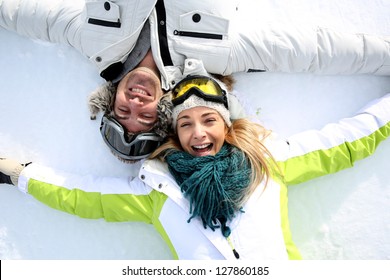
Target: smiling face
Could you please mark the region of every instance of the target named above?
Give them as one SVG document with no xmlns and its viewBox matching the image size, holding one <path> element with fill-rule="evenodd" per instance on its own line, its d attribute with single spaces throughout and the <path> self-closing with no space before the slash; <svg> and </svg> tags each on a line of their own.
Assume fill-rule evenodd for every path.
<svg viewBox="0 0 390 280">
<path fill-rule="evenodd" d="M 147 131 L 151 129 L 157 120 L 157 105 L 163 93 L 161 86 L 160 80 L 155 71 L 147 67 L 140 65 L 142 67 L 137 67 L 126 75 L 120 82 L 118 86 L 114 106 L 114 117 L 126 128 L 128 132 L 134 133 L 138 132 Z"/>
<path fill-rule="evenodd" d="M 219 152 L 223 145 L 225 140 L 225 136 L 227 132 L 227 127 L 221 115 L 215 110 L 205 107 L 195 107 L 182 111 L 179 115 L 177 121 L 177 132 L 181 146 L 182 146 L 183 150 L 194 156 L 201 156 L 214 155 Z"/>
</svg>

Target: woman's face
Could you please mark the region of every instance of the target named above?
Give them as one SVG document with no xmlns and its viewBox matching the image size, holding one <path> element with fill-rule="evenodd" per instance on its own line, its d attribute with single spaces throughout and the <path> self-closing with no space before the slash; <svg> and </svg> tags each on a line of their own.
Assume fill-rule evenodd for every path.
<svg viewBox="0 0 390 280">
<path fill-rule="evenodd" d="M 201 156 L 214 155 L 219 152 L 225 140 L 225 136 L 227 131 L 227 128 L 223 119 L 217 111 L 206 107 L 195 107 L 195 108 L 184 110 L 179 114 L 177 122 L 177 132 L 181 146 L 182 146 L 183 150 L 194 156 Z"/>
</svg>

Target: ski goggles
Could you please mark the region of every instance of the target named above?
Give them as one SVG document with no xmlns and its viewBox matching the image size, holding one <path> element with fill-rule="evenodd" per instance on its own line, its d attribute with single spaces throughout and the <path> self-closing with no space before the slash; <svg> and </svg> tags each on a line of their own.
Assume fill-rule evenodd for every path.
<svg viewBox="0 0 390 280">
<path fill-rule="evenodd" d="M 217 81 L 210 77 L 206 76 L 188 76 L 179 82 L 172 90 L 172 102 L 174 106 L 176 106 L 184 102 L 189 97 L 194 94 L 201 98 L 205 100 L 214 102 L 221 103 L 228 109 L 228 100 L 226 91 L 221 88 Z"/>
<path fill-rule="evenodd" d="M 127 136 L 127 132 L 125 128 L 113 117 L 108 115 L 104 115 L 101 122 L 100 131 L 104 141 L 109 147 L 113 153 L 124 159 L 129 160 L 139 160 L 147 157 L 156 149 L 162 144 L 164 139 L 153 132 L 144 132 L 135 134 L 130 137 Z"/>
</svg>

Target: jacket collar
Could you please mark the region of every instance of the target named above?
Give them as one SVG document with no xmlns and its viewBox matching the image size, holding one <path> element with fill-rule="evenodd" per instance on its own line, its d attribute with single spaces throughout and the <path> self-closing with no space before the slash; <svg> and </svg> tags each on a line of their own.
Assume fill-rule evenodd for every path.
<svg viewBox="0 0 390 280">
<path fill-rule="evenodd" d="M 139 172 L 139 177 L 142 181 L 153 189 L 157 191 L 165 194 L 187 213 L 189 213 L 190 208 L 188 200 L 184 196 L 175 180 L 169 171 L 167 164 L 158 160 L 145 160 Z M 232 250 L 227 241 L 218 230 L 214 231 L 210 229 L 204 229 L 202 222 L 197 219 L 193 219 L 190 223 L 195 223 L 200 232 L 205 235 L 226 259 L 235 259 Z"/>
</svg>

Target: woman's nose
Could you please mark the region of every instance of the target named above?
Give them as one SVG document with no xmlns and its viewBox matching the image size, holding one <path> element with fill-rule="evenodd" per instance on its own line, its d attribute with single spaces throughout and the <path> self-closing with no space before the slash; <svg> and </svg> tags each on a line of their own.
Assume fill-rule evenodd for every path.
<svg viewBox="0 0 390 280">
<path fill-rule="evenodd" d="M 206 135 L 205 131 L 202 126 L 198 125 L 194 127 L 193 135 L 195 139 L 201 139 L 205 137 Z"/>
</svg>

